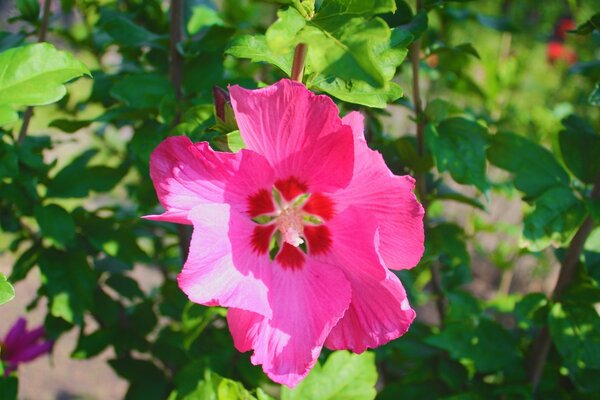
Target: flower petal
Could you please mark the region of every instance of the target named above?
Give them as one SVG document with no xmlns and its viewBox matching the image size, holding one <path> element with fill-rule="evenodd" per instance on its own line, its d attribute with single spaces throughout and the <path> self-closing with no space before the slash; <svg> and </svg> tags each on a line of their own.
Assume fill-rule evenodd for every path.
<svg viewBox="0 0 600 400">
<path fill-rule="evenodd" d="M 415 317 L 415 312 L 410 306 L 404 289 L 399 279 L 388 269 L 386 279 L 381 281 L 366 273 L 349 275 L 348 278 L 351 283 L 353 295 L 350 307 L 344 316 L 331 332 L 326 341 L 326 347 L 333 350 L 348 349 L 356 353 L 362 353 L 368 348 L 375 348 L 401 336 L 407 331 Z"/>
<path fill-rule="evenodd" d="M 355 158 L 353 179 L 348 186 L 332 195 L 337 207 L 342 210 L 351 205 L 373 213 L 380 229 L 380 253 L 387 267 L 394 269 L 412 268 L 419 262 L 424 250 L 424 238 L 423 219 L 424 211 L 412 191 L 414 187 L 414 179 L 409 176 L 396 176 L 388 168 L 380 153 L 369 149 L 363 135 L 363 123 L 361 114 L 355 112 L 348 114 L 342 121 L 352 127 L 355 139 Z"/>
<path fill-rule="evenodd" d="M 236 154 L 213 151 L 206 142 L 193 144 L 185 135 L 166 138 L 153 152 L 150 159 L 150 175 L 152 179 L 160 202 L 166 210 L 164 214 L 157 216 L 148 216 L 147 219 L 171 222 L 192 224 L 187 215 L 191 209 L 203 202 L 222 202 L 224 189 L 226 184 L 238 167 L 239 162 Z"/>
<path fill-rule="evenodd" d="M 251 246 L 251 235 L 253 224 L 244 216 L 231 209 L 228 204 L 206 204 L 195 207 L 188 215 L 194 226 L 189 255 L 184 267 L 178 278 L 179 286 L 193 302 L 210 306 L 234 307 L 258 313 L 262 315 L 271 316 L 271 308 L 267 299 L 267 290 L 269 261 L 268 257 L 259 257 Z M 234 256 L 233 246 L 237 248 Z"/>
<path fill-rule="evenodd" d="M 18 345 L 21 339 L 26 332 L 26 327 L 27 321 L 23 318 L 19 318 L 14 324 L 9 331 L 6 336 L 3 342 L 4 345 L 7 349 L 14 348 Z"/>
<path fill-rule="evenodd" d="M 273 308 L 273 318 L 268 318 L 249 312 L 233 308 L 228 311 L 228 323 L 236 348 L 241 351 L 254 350 L 251 360 L 254 365 L 262 364 L 264 372 L 274 381 L 292 387 L 305 377 L 316 362 L 324 341 L 332 328 L 343 315 L 348 306 L 351 294 L 348 282 L 341 271 L 337 268 L 308 259 L 301 269 L 274 268 L 269 295 L 269 301 Z"/>
<path fill-rule="evenodd" d="M 31 361 L 40 356 L 47 353 L 51 350 L 53 346 L 53 342 L 48 341 L 38 344 L 33 344 L 26 347 L 22 349 L 17 353 L 11 356 L 8 360 L 10 363 L 15 364 Z"/>
<path fill-rule="evenodd" d="M 300 83 L 284 79 L 269 87 L 255 90 L 247 90 L 235 85 L 229 88 L 233 107 L 243 140 L 249 150 L 253 150 L 264 156 L 276 172 L 276 179 L 301 178 L 306 181 L 311 191 L 331 191 L 345 186 L 350 181 L 353 162 L 352 132 L 348 127 L 343 125 L 338 115 L 338 109 L 328 96 L 318 96 L 309 91 Z"/>
</svg>

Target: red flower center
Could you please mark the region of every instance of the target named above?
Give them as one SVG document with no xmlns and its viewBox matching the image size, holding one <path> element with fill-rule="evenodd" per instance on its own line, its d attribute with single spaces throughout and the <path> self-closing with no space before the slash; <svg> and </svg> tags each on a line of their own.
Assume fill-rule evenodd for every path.
<svg viewBox="0 0 600 400">
<path fill-rule="evenodd" d="M 334 203 L 329 197 L 320 193 L 308 193 L 308 186 L 294 176 L 284 180 L 276 181 L 270 193 L 267 189 L 263 189 L 248 198 L 248 214 L 256 225 L 251 238 L 253 249 L 260 254 L 269 254 L 272 260 L 277 261 L 283 268 L 301 268 L 307 254 L 314 255 L 326 253 L 330 249 L 331 241 L 330 232 L 325 223 L 334 216 Z"/>
</svg>

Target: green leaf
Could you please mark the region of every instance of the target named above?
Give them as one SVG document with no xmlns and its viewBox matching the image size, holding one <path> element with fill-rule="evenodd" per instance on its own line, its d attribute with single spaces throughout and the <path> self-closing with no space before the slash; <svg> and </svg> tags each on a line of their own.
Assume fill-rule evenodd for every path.
<svg viewBox="0 0 600 400">
<path fill-rule="evenodd" d="M 600 387 L 597 378 L 600 371 L 600 317 L 592 305 L 582 304 L 568 304 L 556 303 L 551 309 L 548 320 L 551 336 L 569 371 L 569 375 L 581 391 L 598 391 Z"/>
<path fill-rule="evenodd" d="M 600 173 L 600 135 L 594 131 L 594 130 L 586 120 L 574 115 L 572 115 L 563 120 L 564 129 L 559 134 L 559 143 L 563 159 L 566 165 L 573 174 L 584 183 L 594 184 Z"/>
<path fill-rule="evenodd" d="M 517 303 L 514 309 L 514 313 L 518 326 L 522 329 L 530 329 L 536 326 L 542 326 L 546 323 L 549 306 L 549 301 L 546 295 L 542 293 L 528 293 Z"/>
<path fill-rule="evenodd" d="M 442 121 L 438 126 L 428 125 L 426 131 L 426 138 L 428 146 L 433 154 L 439 171 L 449 171 L 454 180 L 462 184 L 473 184 L 482 192 L 486 192 L 489 188 L 489 183 L 486 176 L 486 165 L 485 150 L 489 146 L 487 129 L 478 123 L 462 118 L 457 117 Z"/>
<path fill-rule="evenodd" d="M 158 108 L 162 100 L 167 97 L 174 97 L 173 87 L 165 75 L 152 73 L 141 73 L 127 76 L 126 76 L 113 85 L 110 92 L 113 97 L 131 107 L 138 109 L 145 109 Z"/>
<path fill-rule="evenodd" d="M 192 14 L 187 24 L 187 31 L 189 35 L 194 35 L 200 31 L 203 28 L 216 25 L 221 26 L 225 25 L 223 21 L 216 10 L 207 6 L 201 5 L 195 6 L 192 10 Z"/>
<path fill-rule="evenodd" d="M 343 101 L 375 108 L 385 108 L 387 104 L 396 100 L 404 95 L 401 87 L 394 82 L 388 82 L 381 88 L 376 88 L 365 82 L 360 80 L 354 80 L 346 81 L 341 78 L 329 75 L 331 76 L 320 76 L 310 83 L 312 87 L 319 89 Z"/>
<path fill-rule="evenodd" d="M 178 372 L 175 378 L 175 382 L 177 389 L 169 398 L 171 400 L 250 400 L 257 400 L 241 383 L 222 377 L 215 373 L 209 370 L 204 370 L 204 368 L 200 363 L 192 362 Z M 272 400 L 272 398 L 263 393 L 258 396 L 258 400 Z M 199 380 L 200 375 L 204 378 Z M 202 369 L 204 372 L 202 376 Z"/>
<path fill-rule="evenodd" d="M 45 238 L 49 239 L 56 245 L 63 247 L 75 237 L 75 226 L 73 218 L 70 213 L 58 205 L 54 204 L 50 204 L 45 206 L 37 206 L 35 209 L 34 214 L 42 234 Z"/>
<path fill-rule="evenodd" d="M 517 361 L 520 355 L 516 341 L 507 330 L 497 323 L 486 319 L 482 319 L 477 323 L 467 320 L 448 323 L 440 333 L 425 339 L 426 343 L 443 349 L 449 352 L 451 358 L 458 361 L 468 360 L 473 363 L 478 372 L 494 372 L 511 366 Z"/>
<path fill-rule="evenodd" d="M 60 119 L 56 119 L 49 123 L 49 127 L 53 127 L 58 129 L 64 132 L 71 133 L 75 132 L 81 129 L 90 125 L 90 124 L 95 121 L 91 120 L 76 120 Z"/>
<path fill-rule="evenodd" d="M 14 122 L 18 120 L 18 116 L 17 112 L 10 107 L 9 106 L 0 104 L 0 126 Z"/>
<path fill-rule="evenodd" d="M 70 323 L 79 324 L 83 322 L 84 312 L 91 307 L 94 284 L 94 278 L 87 262 L 85 253 L 73 251 L 65 252 L 54 249 L 47 249 L 40 255 L 39 264 L 44 289 L 49 299 L 49 305 L 50 313 L 57 318 L 61 318 Z"/>
<path fill-rule="evenodd" d="M 487 153 L 490 163 L 515 174 L 514 183 L 515 187 L 524 193 L 529 201 L 539 196 L 547 190 L 556 186 L 568 186 L 570 181 L 569 176 L 557 161 L 552 153 L 540 145 L 513 133 L 501 132 L 491 137 L 491 145 Z"/>
<path fill-rule="evenodd" d="M 551 245 L 559 246 L 567 244 L 573 236 L 583 221 L 586 214 L 585 207 L 582 201 L 575 196 L 570 188 L 566 187 L 554 187 L 543 193 L 534 203 L 535 208 L 532 212 L 525 216 L 522 245 L 533 251 L 539 251 Z"/>
<path fill-rule="evenodd" d="M 59 101 L 66 93 L 66 89 L 63 84 L 82 75 L 91 75 L 86 66 L 75 58 L 69 53 L 58 50 L 48 43 L 39 43 L 31 45 L 10 49 L 0 53 L 0 67 L 2 71 L 0 75 L 0 105 L 43 105 Z"/>
<path fill-rule="evenodd" d="M 4 304 L 8 302 L 14 298 L 15 294 L 15 292 L 13 286 L 7 281 L 5 276 L 1 273 L 0 274 L 0 305 Z"/>
<path fill-rule="evenodd" d="M 144 45 L 157 46 L 156 41 L 161 37 L 145 29 L 144 27 L 128 18 L 126 14 L 102 8 L 101 11 L 101 16 L 98 22 L 98 26 L 104 30 L 109 36 L 113 38 L 116 43 L 126 47 L 139 47 Z"/>
<path fill-rule="evenodd" d="M 306 378 L 293 390 L 282 386 L 282 400 L 361 400 L 375 399 L 376 394 L 375 385 L 377 381 L 377 371 L 375 365 L 374 353 L 366 352 L 359 355 L 344 351 L 338 351 L 331 354 L 323 366 L 317 364 Z"/>
<path fill-rule="evenodd" d="M 224 135 L 220 135 L 215 137 L 212 142 L 214 143 L 216 148 L 222 151 L 236 152 L 246 147 L 244 143 L 239 130 L 234 131 Z"/>
<path fill-rule="evenodd" d="M 38 21 L 40 12 L 40 2 L 37 0 L 17 0 L 16 5 L 20 13 L 21 18 L 29 22 L 34 23 Z"/>
<path fill-rule="evenodd" d="M 577 29 L 569 32 L 574 33 L 581 35 L 586 35 L 591 33 L 595 30 L 600 31 L 600 11 L 592 16 L 589 20 L 577 27 Z"/>
<path fill-rule="evenodd" d="M 71 163 L 60 170 L 48 184 L 47 197 L 72 197 L 76 198 L 85 197 L 90 191 L 103 192 L 111 190 L 123 177 L 127 171 L 126 165 L 116 168 L 101 165 L 97 166 L 88 166 L 89 160 L 98 152 L 94 148 L 83 153 L 74 159 Z"/>
<path fill-rule="evenodd" d="M 265 37 L 260 35 L 253 36 L 249 35 L 242 35 L 233 39 L 232 42 L 226 51 L 226 53 L 239 58 L 247 58 L 254 62 L 266 62 L 277 67 L 288 75 L 290 75 L 293 58 L 293 52 L 283 55 L 277 55 L 272 52 L 267 45 Z"/>
<path fill-rule="evenodd" d="M 71 358 L 83 360 L 84 359 L 88 359 L 97 355 L 103 351 L 110 345 L 114 335 L 113 331 L 104 327 L 86 336 L 82 331 L 80 332 L 78 342 L 76 347 L 71 354 Z"/>
<path fill-rule="evenodd" d="M 129 388 L 125 398 L 127 400 L 164 400 L 167 396 L 167 385 L 166 378 L 163 371 L 150 361 L 141 360 L 128 357 L 109 360 L 110 365 L 118 375 L 130 382 Z"/>
<path fill-rule="evenodd" d="M 265 35 L 266 42 L 270 49 L 276 54 L 287 54 L 294 48 L 297 42 L 296 36 L 300 30 L 306 26 L 306 19 L 294 8 L 289 8 L 285 10 L 279 10 L 277 14 L 278 20 L 270 26 Z"/>
<path fill-rule="evenodd" d="M 592 105 L 596 106 L 600 106 L 600 83 L 596 83 L 594 90 L 593 90 L 588 99 L 588 102 Z"/>
<path fill-rule="evenodd" d="M 17 400 L 18 396 L 18 387 L 19 381 L 17 377 L 12 375 L 6 377 L 3 372 L 0 375 L 0 399 L 5 400 Z"/>
<path fill-rule="evenodd" d="M 392 13 L 396 12 L 396 5 L 394 0 L 324 0 L 317 14 L 317 18 L 352 17 L 360 16 L 363 17 L 369 17 L 377 14 Z"/>
</svg>

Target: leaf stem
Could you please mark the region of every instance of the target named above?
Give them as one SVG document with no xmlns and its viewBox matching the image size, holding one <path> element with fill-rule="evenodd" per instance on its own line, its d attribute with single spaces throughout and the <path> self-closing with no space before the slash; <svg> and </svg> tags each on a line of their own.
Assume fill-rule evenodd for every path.
<svg viewBox="0 0 600 400">
<path fill-rule="evenodd" d="M 426 121 L 426 117 L 423 111 L 422 102 L 420 92 L 420 53 L 422 42 L 420 38 L 411 44 L 410 49 L 410 56 L 412 71 L 412 89 L 416 126 L 417 153 L 420 158 L 424 157 L 425 153 L 425 138 L 424 134 Z M 445 320 L 446 301 L 445 296 L 442 289 L 440 267 L 436 261 L 431 264 L 432 283 L 432 287 L 436 297 L 436 306 L 441 326 Z M 426 172 L 421 172 L 416 175 L 416 189 L 419 198 L 425 211 L 424 220 L 424 227 L 426 231 L 430 225 L 427 212 L 428 206 L 426 180 Z M 416 12 L 420 11 L 423 7 L 422 0 L 417 0 L 416 5 Z"/>
<path fill-rule="evenodd" d="M 579 262 L 585 243 L 591 232 L 594 226 L 594 221 L 589 214 L 577 231 L 570 243 L 565 256 L 562 262 L 558 279 L 554 289 L 551 295 L 551 300 L 559 300 L 564 289 L 571 283 L 576 273 Z M 541 378 L 552 342 L 548 328 L 547 326 L 542 329 L 537 339 L 532 346 L 531 352 L 529 373 L 532 385 L 533 392 L 536 392 Z M 594 200 L 600 199 L 600 173 L 596 181 L 590 197 Z"/>
<path fill-rule="evenodd" d="M 302 82 L 303 77 L 305 60 L 307 51 L 307 44 L 301 43 L 296 46 L 294 53 L 294 56 L 290 78 L 295 81 Z"/>
<path fill-rule="evenodd" d="M 38 33 L 38 42 L 40 43 L 46 41 L 46 38 L 48 29 L 50 12 L 52 0 L 45 0 L 43 9 L 42 14 L 42 18 L 40 26 Z M 33 115 L 33 106 L 28 106 L 25 111 L 22 124 L 17 141 L 18 144 L 22 144 L 26 137 L 30 121 Z"/>
</svg>

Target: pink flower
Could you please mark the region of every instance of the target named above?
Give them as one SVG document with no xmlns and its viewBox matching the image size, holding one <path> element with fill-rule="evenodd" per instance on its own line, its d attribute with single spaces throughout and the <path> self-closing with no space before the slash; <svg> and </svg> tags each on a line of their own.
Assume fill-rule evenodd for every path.
<svg viewBox="0 0 600 400">
<path fill-rule="evenodd" d="M 2 342 L 0 342 L 0 358 L 5 364 L 5 374 L 7 375 L 16 370 L 19 364 L 31 361 L 40 356 L 49 352 L 53 345 L 53 341 L 44 341 L 45 332 L 43 326 L 27 332 L 26 321 L 24 318 L 19 318 L 15 324 L 11 328 Z"/>
<path fill-rule="evenodd" d="M 230 87 L 231 101 L 246 148 L 237 153 L 215 152 L 204 142 L 194 144 L 186 137 L 171 137 L 162 142 L 150 157 L 150 173 L 165 213 L 148 219 L 194 225 L 189 257 L 178 279 L 180 287 L 192 301 L 204 305 L 229 307 L 227 319 L 236 348 L 242 352 L 253 350 L 252 363 L 261 364 L 266 374 L 277 382 L 293 387 L 305 377 L 316 362 L 323 345 L 331 349 L 348 349 L 359 353 L 386 343 L 404 334 L 415 317 L 399 279 L 387 268 L 402 269 L 415 267 L 423 253 L 423 210 L 412 193 L 414 181 L 410 176 L 393 176 L 379 153 L 368 148 L 363 135 L 363 117 L 355 111 L 340 120 L 337 107 L 330 98 L 313 94 L 301 84 L 286 79 L 264 89 L 247 90 L 237 86 Z"/>
</svg>

